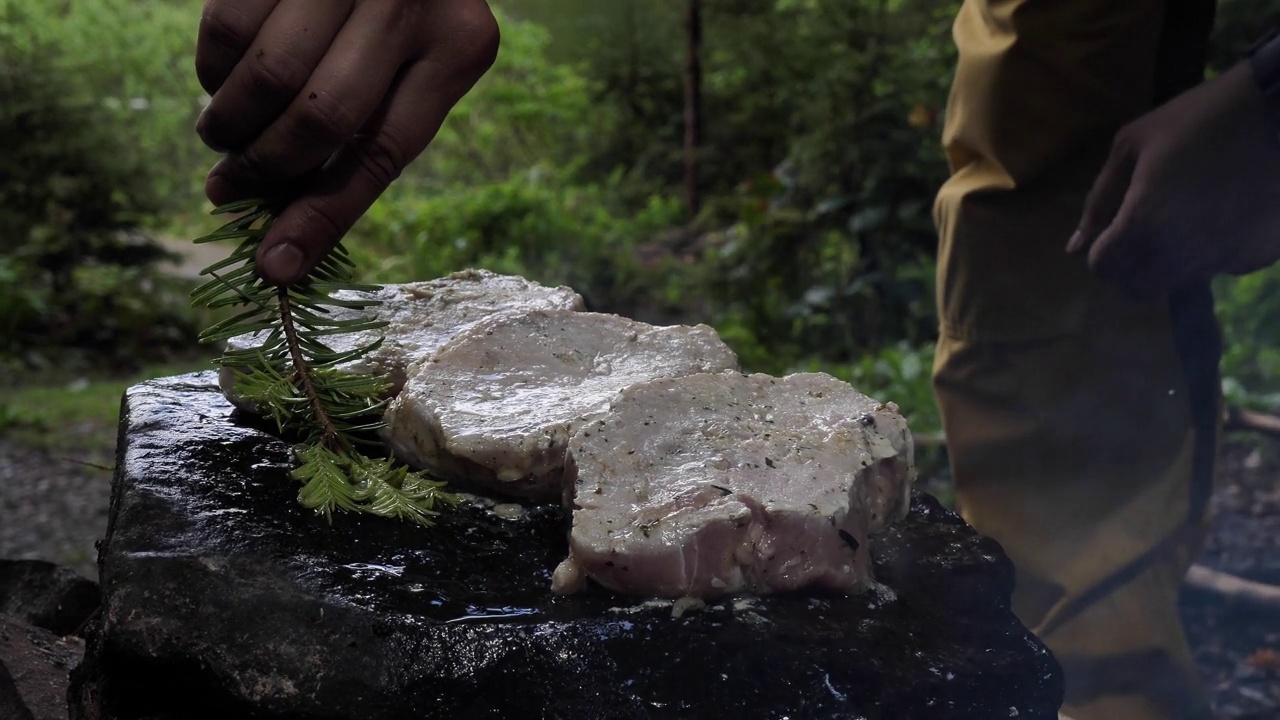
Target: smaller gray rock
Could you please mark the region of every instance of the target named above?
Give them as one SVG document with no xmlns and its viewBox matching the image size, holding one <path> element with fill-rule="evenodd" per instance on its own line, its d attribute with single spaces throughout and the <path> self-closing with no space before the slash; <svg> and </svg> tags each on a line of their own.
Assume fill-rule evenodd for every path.
<svg viewBox="0 0 1280 720">
<path fill-rule="evenodd" d="M 387 409 L 384 436 L 400 460 L 458 485 L 541 502 L 559 502 L 564 491 L 564 461 L 569 437 L 608 409 L 620 390 L 644 381 L 736 369 L 738 358 L 709 326 L 654 326 L 612 314 L 560 310 L 531 312 L 490 316 L 457 334 L 428 360 L 413 366 L 403 390 Z"/>
<path fill-rule="evenodd" d="M 64 638 L 7 616 L 0 615 L 0 718 L 7 720 L 65 720 L 69 717 L 67 695 L 70 672 L 84 657 L 84 643 L 78 638 Z"/>
<path fill-rule="evenodd" d="M 61 636 L 76 634 L 101 604 L 98 585 L 67 568 L 44 561 L 25 560 L 0 560 L 0 613 Z"/>
</svg>

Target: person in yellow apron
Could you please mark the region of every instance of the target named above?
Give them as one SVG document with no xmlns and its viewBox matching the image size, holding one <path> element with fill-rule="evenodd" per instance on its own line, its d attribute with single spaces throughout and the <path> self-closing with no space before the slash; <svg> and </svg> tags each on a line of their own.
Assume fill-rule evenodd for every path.
<svg viewBox="0 0 1280 720">
<path fill-rule="evenodd" d="M 953 26 L 959 58 L 942 137 L 953 173 L 937 196 L 939 343 L 933 378 L 951 455 L 959 510 L 979 531 L 1000 541 L 1018 568 L 1013 610 L 1056 654 L 1067 676 L 1063 713 L 1077 720 L 1132 720 L 1212 717 L 1177 614 L 1178 588 L 1205 535 L 1218 432 L 1220 342 L 1207 281 L 1213 271 L 1254 269 L 1188 250 L 1229 242 L 1209 235 L 1236 229 L 1201 212 L 1191 224 L 1196 197 L 1174 193 L 1199 186 L 1209 204 L 1222 177 L 1197 177 L 1193 155 L 1149 139 L 1231 81 L 1241 88 L 1240 72 L 1144 118 L 1148 111 L 1200 82 L 1214 10 L 1213 2 L 966 0 Z M 1217 138 L 1195 148 L 1215 150 L 1228 124 L 1206 121 L 1173 130 Z M 1259 118 L 1246 129 L 1268 141 Z M 1105 162 L 1084 221 L 1081 212 Z M 1260 111 L 1257 87 L 1248 100 Z"/>
</svg>

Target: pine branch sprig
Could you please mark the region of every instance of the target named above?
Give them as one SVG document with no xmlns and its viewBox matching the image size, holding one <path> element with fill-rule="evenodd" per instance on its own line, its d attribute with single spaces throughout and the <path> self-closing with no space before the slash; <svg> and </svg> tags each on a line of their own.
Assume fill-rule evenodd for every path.
<svg viewBox="0 0 1280 720">
<path fill-rule="evenodd" d="M 389 459 L 367 457 L 357 447 L 380 444 L 368 438 L 383 425 L 381 417 L 390 383 L 386 375 L 363 375 L 339 371 L 338 366 L 363 358 L 381 346 L 381 339 L 339 352 L 325 342 L 335 335 L 380 329 L 387 323 L 370 320 L 359 311 L 378 305 L 378 300 L 333 297 L 339 291 L 376 291 L 378 287 L 355 283 L 354 264 L 340 243 L 310 274 L 292 285 L 276 287 L 261 280 L 255 266 L 257 250 L 276 217 L 262 200 L 247 200 L 218 207 L 213 214 L 239 214 L 235 219 L 196 241 L 240 240 L 229 256 L 201 271 L 211 278 L 192 292 L 192 303 L 214 309 L 230 308 L 235 312 L 203 331 L 200 342 L 213 343 L 251 335 L 254 347 L 226 351 L 215 362 L 233 373 L 235 393 L 270 415 L 282 433 L 301 438 L 294 450 L 298 464 L 290 476 L 303 483 L 298 501 L 330 519 L 335 511 L 364 512 L 430 526 L 442 507 L 460 501 L 444 485 Z M 334 314 L 336 308 L 355 312 Z"/>
</svg>

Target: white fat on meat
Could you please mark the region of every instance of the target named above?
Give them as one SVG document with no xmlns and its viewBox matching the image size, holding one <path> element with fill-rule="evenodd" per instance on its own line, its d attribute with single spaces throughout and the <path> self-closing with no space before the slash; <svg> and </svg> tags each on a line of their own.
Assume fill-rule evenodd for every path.
<svg viewBox="0 0 1280 720">
<path fill-rule="evenodd" d="M 872 579 L 867 537 L 906 515 L 915 474 L 912 439 L 905 420 L 893 404 L 882 404 L 827 374 L 805 373 L 779 378 L 730 372 L 657 380 L 627 388 L 612 404 L 610 411 L 579 430 L 569 443 L 565 481 L 571 484 L 573 513 L 569 556 L 553 574 L 553 591 L 563 594 L 580 589 L 588 577 L 617 593 L 670 598 L 785 592 L 811 587 L 849 593 L 866 588 Z"/>
<path fill-rule="evenodd" d="M 737 368 L 736 355 L 706 325 L 657 327 L 611 314 L 559 311 L 536 311 L 522 314 L 493 316 L 462 332 L 427 361 L 413 367 L 404 389 L 388 408 L 383 435 L 401 460 L 451 481 L 482 487 L 503 494 L 543 501 L 563 499 L 563 466 L 567 440 L 585 423 L 609 409 L 610 403 L 622 388 L 649 380 Z"/>
<path fill-rule="evenodd" d="M 567 287 L 549 287 L 515 276 L 497 274 L 486 270 L 464 270 L 436 280 L 385 285 L 373 292 L 339 291 L 333 297 L 344 300 L 376 300 L 381 304 L 361 310 L 334 307 L 331 311 L 334 318 L 353 319 L 362 315 L 372 320 L 388 322 L 387 326 L 379 329 L 328 336 L 325 341 L 335 351 L 346 352 L 383 338 L 383 344 L 364 357 L 339 365 L 338 369 L 354 374 L 387 374 L 391 384 L 388 396 L 398 393 L 405 382 L 408 367 L 435 352 L 462 330 L 493 314 L 539 310 L 585 310 L 581 295 Z M 234 371 L 225 367 L 219 374 L 220 386 L 230 401 L 243 410 L 254 411 L 253 406 L 234 392 Z M 228 342 L 229 351 L 257 346 L 263 339 L 262 333 L 232 337 Z"/>
</svg>

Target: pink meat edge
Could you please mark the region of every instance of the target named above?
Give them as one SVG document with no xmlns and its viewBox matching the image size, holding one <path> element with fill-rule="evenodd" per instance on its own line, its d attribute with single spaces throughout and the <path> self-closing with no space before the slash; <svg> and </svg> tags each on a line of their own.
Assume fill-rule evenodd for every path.
<svg viewBox="0 0 1280 720">
<path fill-rule="evenodd" d="M 828 518 L 790 513 L 771 513 L 751 496 L 734 495 L 753 512 L 750 522 L 743 524 L 727 521 L 710 523 L 697 530 L 683 543 L 657 547 L 659 552 L 618 553 L 614 551 L 602 552 L 576 540 L 570 530 L 569 556 L 554 570 L 552 588 L 556 594 L 570 594 L 584 589 L 588 577 L 615 593 L 670 598 L 693 597 L 707 599 L 746 591 L 767 594 L 815 588 L 850 594 L 868 589 L 873 583 L 867 529 L 886 525 L 906 514 L 906 490 L 909 486 L 909 465 L 897 456 L 864 469 L 851 487 L 850 512 L 837 524 Z M 571 453 L 566 452 L 564 504 L 572 512 L 578 511 L 573 498 L 578 472 Z M 816 544 L 787 548 L 790 538 L 819 538 Z"/>
</svg>

